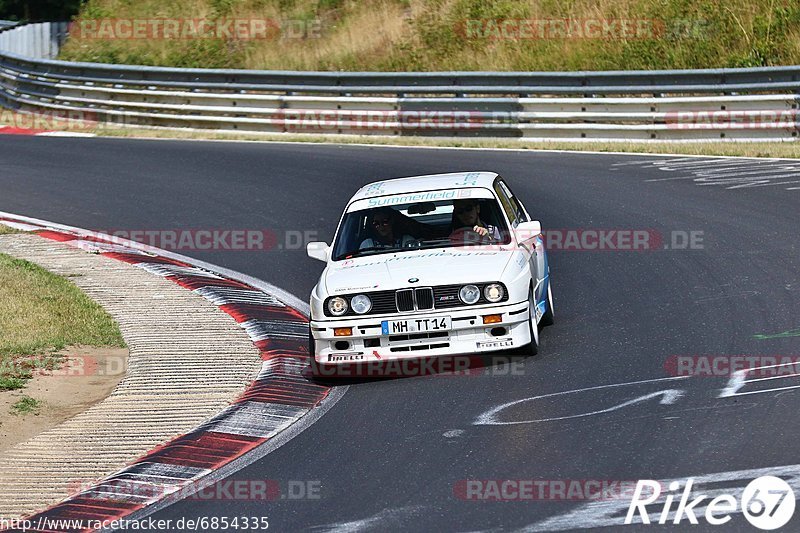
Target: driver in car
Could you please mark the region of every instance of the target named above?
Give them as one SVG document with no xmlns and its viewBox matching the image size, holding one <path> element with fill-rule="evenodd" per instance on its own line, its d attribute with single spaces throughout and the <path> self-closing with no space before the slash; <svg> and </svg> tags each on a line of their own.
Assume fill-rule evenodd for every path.
<svg viewBox="0 0 800 533">
<path fill-rule="evenodd" d="M 400 235 L 395 235 L 397 225 L 397 214 L 395 210 L 387 207 L 376 208 L 372 213 L 368 222 L 372 229 L 372 237 L 363 240 L 359 248 L 360 250 L 378 248 L 400 248 L 409 246 L 416 241 L 412 236 L 406 234 Z"/>
<path fill-rule="evenodd" d="M 493 241 L 501 241 L 500 229 L 484 222 L 480 218 L 480 204 L 475 199 L 460 199 L 453 202 L 454 209 L 453 212 L 451 237 L 458 232 L 471 231 L 477 234 L 481 237 L 486 237 Z"/>
</svg>

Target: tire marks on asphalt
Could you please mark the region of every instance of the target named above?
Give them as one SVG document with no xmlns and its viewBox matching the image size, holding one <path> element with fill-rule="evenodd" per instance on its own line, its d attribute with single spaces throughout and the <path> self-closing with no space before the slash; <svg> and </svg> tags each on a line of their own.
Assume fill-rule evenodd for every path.
<svg viewBox="0 0 800 533">
<path fill-rule="evenodd" d="M 709 158 L 687 157 L 663 158 L 659 158 L 621 162 L 612 164 L 612 169 L 620 169 L 626 167 L 637 167 L 645 169 L 656 169 L 666 174 L 662 177 L 644 179 L 645 182 L 688 180 L 702 186 L 716 186 L 731 190 L 754 187 L 776 186 L 791 190 L 800 190 L 800 159 L 796 163 L 786 159 L 736 158 L 713 157 Z"/>
</svg>

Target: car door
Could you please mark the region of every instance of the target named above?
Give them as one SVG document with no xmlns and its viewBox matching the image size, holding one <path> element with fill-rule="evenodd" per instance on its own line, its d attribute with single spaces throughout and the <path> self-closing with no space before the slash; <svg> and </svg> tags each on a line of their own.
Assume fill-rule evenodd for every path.
<svg viewBox="0 0 800 533">
<path fill-rule="evenodd" d="M 547 273 L 547 262 L 542 235 L 537 236 L 530 236 L 520 243 L 521 248 L 525 251 L 530 267 L 532 279 L 535 289 L 535 300 L 537 304 L 543 301 L 546 295 L 546 288 L 545 277 Z M 511 190 L 502 178 L 498 178 L 495 183 L 495 191 L 514 229 L 521 223 L 531 221 L 530 215 L 527 210 Z"/>
</svg>

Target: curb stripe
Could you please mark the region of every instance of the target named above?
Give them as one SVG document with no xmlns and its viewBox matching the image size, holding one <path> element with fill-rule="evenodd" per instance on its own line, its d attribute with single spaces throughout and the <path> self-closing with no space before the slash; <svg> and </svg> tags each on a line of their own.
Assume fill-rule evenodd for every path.
<svg viewBox="0 0 800 533">
<path fill-rule="evenodd" d="M 306 319 L 296 310 L 289 307 L 283 307 L 279 308 L 271 306 L 262 306 L 250 304 L 224 304 L 220 306 L 223 311 L 230 315 L 239 323 L 247 322 L 249 320 L 281 320 L 290 321 L 294 320 L 298 321 Z"/>
<path fill-rule="evenodd" d="M 46 130 L 27 128 L 23 128 L 5 125 L 0 125 L 0 134 L 16 135 L 39 136 L 66 137 L 96 137 L 96 133 L 76 132 L 57 130 Z"/>
<path fill-rule="evenodd" d="M 39 236 L 56 241 L 60 242 L 64 242 L 76 240 L 79 237 L 59 232 L 47 230 L 35 231 Z"/>
<path fill-rule="evenodd" d="M 190 265 L 167 258 L 153 256 L 149 256 L 143 253 L 133 253 L 111 252 L 106 252 L 106 256 L 117 260 L 132 264 L 136 264 L 142 262 L 143 257 L 147 257 L 149 263 L 154 263 L 171 264 L 185 266 L 190 266 Z"/>
<path fill-rule="evenodd" d="M 221 277 L 196 267 L 185 266 L 181 266 L 169 264 L 145 262 L 141 262 L 133 265 L 145 270 L 149 273 L 168 278 L 173 277 L 180 277 L 186 275 L 203 278 L 222 279 Z"/>
<path fill-rule="evenodd" d="M 248 334 L 264 359 L 261 371 L 241 396 L 220 413 L 187 434 L 177 437 L 147 453 L 127 467 L 68 499 L 28 518 L 35 524 L 41 517 L 51 519 L 116 520 L 171 496 L 278 435 L 319 405 L 332 390 L 328 387 L 308 380 L 310 360 L 307 348 L 308 322 L 304 315 L 275 296 L 243 283 L 183 262 L 129 248 L 113 240 L 106 241 L 98 237 L 84 238 L 65 231 L 56 231 L 43 227 L 35 233 L 45 238 L 101 253 L 107 257 L 132 264 L 152 274 L 161 276 L 202 296 L 233 318 Z M 141 489 L 141 494 L 129 494 L 131 485 Z M 28 529 L 44 533 L 47 529 Z"/>
<path fill-rule="evenodd" d="M 206 278 L 197 278 L 189 276 L 182 277 L 173 279 L 174 282 L 182 287 L 193 291 L 199 288 L 208 287 L 223 287 L 232 288 L 247 289 L 247 286 L 240 282 L 226 279 L 213 280 Z"/>
</svg>

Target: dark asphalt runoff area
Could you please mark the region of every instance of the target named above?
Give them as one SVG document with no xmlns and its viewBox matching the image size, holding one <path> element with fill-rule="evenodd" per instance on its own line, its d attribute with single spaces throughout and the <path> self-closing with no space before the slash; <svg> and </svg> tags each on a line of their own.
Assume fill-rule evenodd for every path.
<svg viewBox="0 0 800 533">
<path fill-rule="evenodd" d="M 269 251 L 184 251 L 180 252 L 266 280 L 306 300 L 324 266 L 287 242 L 299 231 L 330 241 L 346 201 L 363 183 L 396 177 L 467 170 L 492 170 L 504 176 L 545 230 L 647 230 L 664 238 L 658 249 L 646 251 L 549 251 L 557 324 L 542 331 L 539 355 L 492 368 L 479 375 L 355 381 L 341 400 L 316 423 L 276 451 L 233 475 L 231 480 L 275 480 L 283 487 L 319 487 L 311 497 L 263 501 L 189 498 L 155 513 L 154 519 L 267 516 L 273 530 L 413 531 L 554 530 L 604 526 L 610 531 L 686 530 L 687 526 L 622 526 L 628 503 L 510 497 L 511 501 L 483 501 L 489 480 L 658 480 L 702 478 L 723 488 L 747 485 L 746 470 L 782 467 L 791 472 L 800 470 L 800 401 L 800 378 L 791 376 L 732 388 L 726 375 L 673 379 L 675 357 L 800 356 L 800 334 L 772 336 L 800 328 L 799 190 L 773 184 L 740 188 L 699 184 L 690 179 L 647 181 L 677 175 L 640 162 L 653 156 L 499 151 L 470 151 L 324 145 L 53 138 L 0 136 L 0 210 L 96 230 L 246 229 L 275 231 L 283 248 Z M 697 531 L 756 531 L 739 513 L 725 526 L 711 527 L 702 517 Z M 667 249 L 691 232 L 703 239 L 692 249 Z M 482 480 L 482 488 L 465 497 L 466 480 Z M 800 530 L 800 517 L 794 516 L 786 530 Z M 490 411 L 506 403 L 533 398 L 498 411 Z"/>
</svg>

